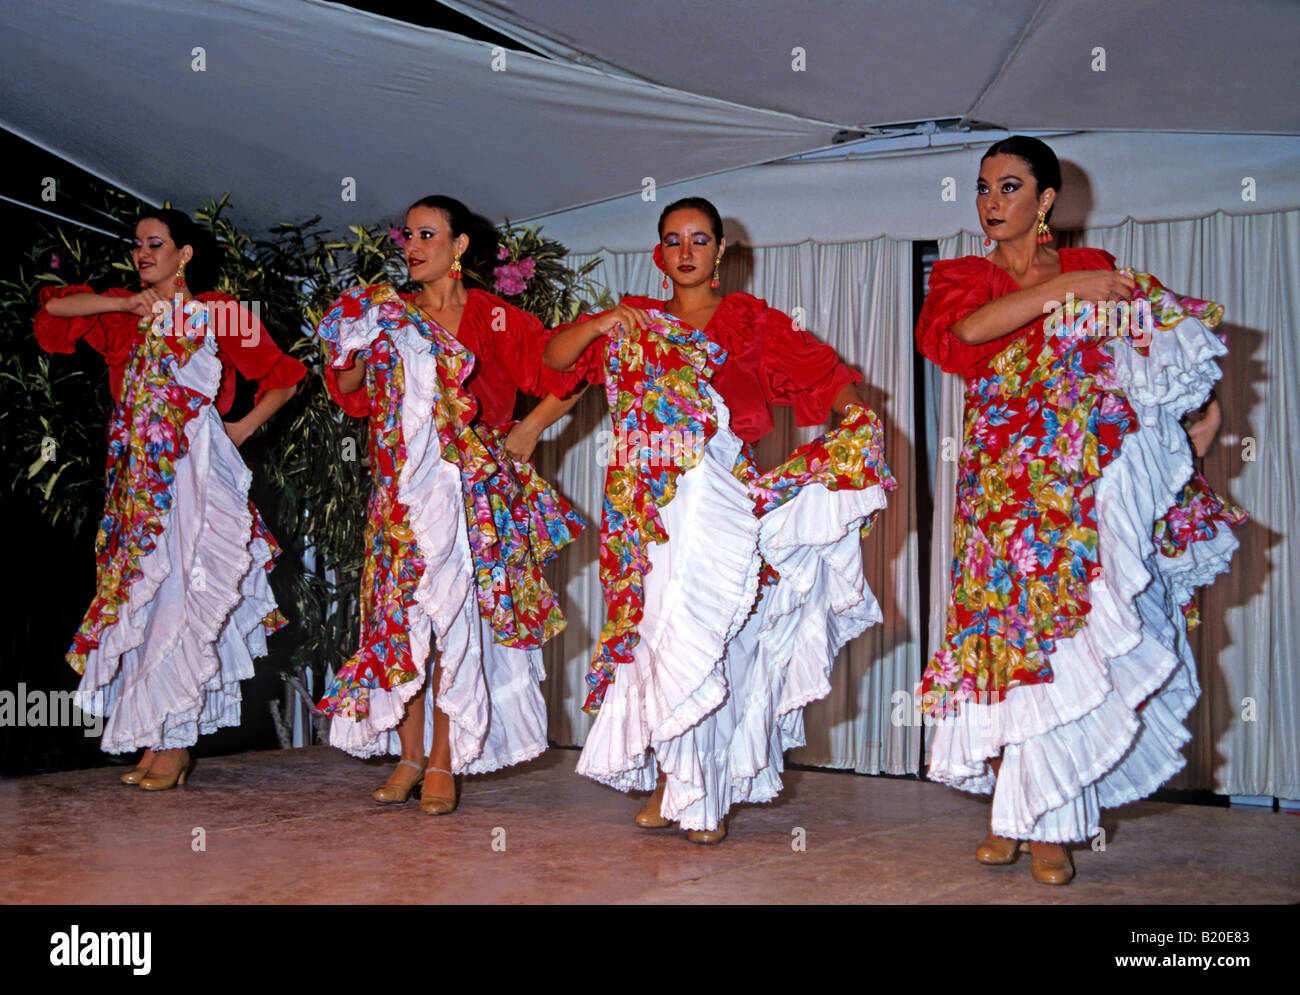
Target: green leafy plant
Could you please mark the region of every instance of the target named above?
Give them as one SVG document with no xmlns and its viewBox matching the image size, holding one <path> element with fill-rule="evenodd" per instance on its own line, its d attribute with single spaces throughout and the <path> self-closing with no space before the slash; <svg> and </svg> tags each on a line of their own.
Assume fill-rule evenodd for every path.
<svg viewBox="0 0 1300 995">
<path fill-rule="evenodd" d="M 600 261 L 594 259 L 574 270 L 563 262 L 568 250 L 559 242 L 542 236 L 540 227 L 523 228 L 512 226 L 507 222 L 499 230 L 501 244 L 498 254 L 499 266 L 495 268 L 490 281 L 484 276 L 483 282 L 488 289 L 510 303 L 532 314 L 549 327 L 575 320 L 584 311 L 609 309 L 615 303 L 606 290 L 589 277 Z"/>
<path fill-rule="evenodd" d="M 103 220 L 99 230 L 62 225 L 46 225 L 20 258 L 17 267 L 0 279 L 0 455 L 4 478 L 15 498 L 34 503 L 51 526 L 93 536 L 102 510 L 105 457 L 104 427 L 112 408 L 105 363 L 83 349 L 71 356 L 52 356 L 39 349 L 31 330 L 42 287 L 83 284 L 102 290 L 123 284 L 127 243 L 110 233 L 119 227 L 124 238 L 140 205 L 137 199 L 99 183 L 85 207 Z"/>
</svg>

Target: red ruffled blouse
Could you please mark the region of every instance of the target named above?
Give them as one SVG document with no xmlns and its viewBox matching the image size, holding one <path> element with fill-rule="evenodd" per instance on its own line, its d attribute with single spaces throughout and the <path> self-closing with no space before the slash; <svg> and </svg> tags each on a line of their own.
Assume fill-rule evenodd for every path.
<svg viewBox="0 0 1300 995">
<path fill-rule="evenodd" d="M 950 332 L 952 326 L 987 303 L 1021 289 L 1014 279 L 1002 269 L 982 256 L 967 256 L 955 259 L 936 261 L 931 270 L 928 293 L 919 318 L 916 333 L 917 348 L 923 355 L 946 371 L 970 378 L 980 375 L 990 359 L 1006 348 L 1015 337 L 1025 335 L 1041 327 L 1047 315 L 1009 335 L 975 345 L 966 344 Z M 1062 272 L 1114 269 L 1115 258 L 1105 251 L 1089 248 L 1060 248 L 1059 253 Z"/>
<path fill-rule="evenodd" d="M 819 425 L 828 420 L 835 398 L 846 385 L 863 381 L 862 375 L 843 363 L 833 348 L 797 327 L 790 317 L 750 294 L 736 292 L 726 295 L 703 331 L 713 341 L 727 351 L 727 358 L 711 382 L 729 408 L 731 429 L 745 442 L 755 443 L 774 428 L 771 405 L 793 407 L 799 427 Z M 603 383 L 604 336 L 591 344 L 567 376 L 593 383 Z M 622 298 L 622 304 L 637 308 L 664 311 L 667 302 L 653 298 L 635 296 Z"/>
<path fill-rule="evenodd" d="M 115 402 L 121 399 L 125 368 L 135 351 L 140 335 L 140 316 L 126 312 L 111 312 L 78 317 L 64 318 L 51 315 L 44 306 L 49 300 L 80 293 L 95 293 L 89 286 L 44 287 L 40 293 L 41 308 L 35 316 L 34 325 L 37 342 L 46 352 L 72 354 L 81 339 L 103 355 L 109 368 L 110 389 Z M 225 335 L 218 324 L 217 342 L 222 371 L 220 384 L 214 403 L 219 414 L 227 414 L 234 399 L 236 372 L 258 384 L 255 404 L 268 389 L 293 386 L 305 377 L 306 369 L 301 362 L 281 351 L 259 320 L 242 308 L 241 326 Z M 235 298 L 221 292 L 207 292 L 195 296 L 200 301 L 238 304 Z M 109 288 L 102 296 L 122 298 L 134 296 L 134 292 L 123 288 Z"/>
<path fill-rule="evenodd" d="M 551 334 L 537 318 L 483 290 L 472 288 L 467 290 L 467 302 L 455 338 L 476 357 L 474 370 L 465 385 L 478 401 L 480 418 L 489 425 L 502 426 L 512 420 L 518 391 L 539 398 L 553 393 L 561 397 L 571 389 L 562 376 L 544 365 L 541 352 Z M 338 388 L 338 373 L 350 363 L 350 359 L 338 370 L 327 364 L 325 375 L 329 392 L 348 414 L 357 417 L 368 417 L 370 402 L 365 385 L 347 394 Z M 405 301 L 412 302 L 416 294 L 400 294 Z"/>
</svg>

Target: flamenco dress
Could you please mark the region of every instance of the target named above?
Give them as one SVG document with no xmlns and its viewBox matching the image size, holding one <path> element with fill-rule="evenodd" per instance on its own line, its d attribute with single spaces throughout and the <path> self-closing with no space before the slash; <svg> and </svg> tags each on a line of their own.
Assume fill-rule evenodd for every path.
<svg viewBox="0 0 1300 995">
<path fill-rule="evenodd" d="M 115 405 L 109 424 L 105 507 L 96 538 L 96 593 L 66 659 L 82 675 L 75 701 L 84 712 L 107 716 L 100 747 L 109 753 L 189 747 L 202 735 L 240 722 L 240 681 L 253 677 L 253 660 L 266 654 L 266 636 L 285 624 L 266 579 L 280 550 L 248 496 L 251 477 L 221 419 L 233 400 L 235 370 L 259 383 L 258 397 L 269 388 L 293 386 L 306 374 L 301 363 L 280 351 L 256 319 L 228 295 L 205 292 L 184 305 L 180 313 L 143 318 L 119 312 L 72 318 L 56 318 L 43 308 L 48 299 L 93 291 L 87 286 L 44 288 L 34 326 L 39 345 L 48 352 L 72 353 L 81 338 L 106 357 Z M 129 297 L 132 293 L 117 288 L 106 296 Z"/>
<path fill-rule="evenodd" d="M 388 284 L 348 290 L 332 307 L 316 329 L 328 351 L 327 386 L 348 415 L 367 418 L 372 489 L 365 527 L 360 649 L 338 672 L 316 709 L 330 717 L 330 744 L 360 757 L 402 752 L 396 731 L 411 698 L 423 688 L 436 651 L 442 683 L 425 697 L 425 752 L 432 748 L 434 702 L 450 719 L 451 770 L 456 773 L 483 773 L 532 759 L 547 748 L 545 703 L 538 685 L 545 677 L 540 647 L 566 624 L 556 596 L 541 574 L 543 565 L 580 533 L 583 523 L 566 501 L 527 464 L 510 459 L 504 447 L 518 390 L 541 397 L 561 388 L 540 361 L 546 330 L 534 317 L 482 291 L 472 288 L 455 337 Z M 367 358 L 364 387 L 346 394 L 338 388 L 338 370 L 351 365 L 357 353 Z"/>
<path fill-rule="evenodd" d="M 917 331 L 918 349 L 932 361 L 966 379 L 965 423 L 958 472 L 950 597 L 944 641 L 925 669 L 921 690 L 921 708 L 934 723 L 929 776 L 964 790 L 993 794 L 991 831 L 1005 837 L 1066 844 L 1096 835 L 1100 808 L 1122 805 L 1150 794 L 1183 766 L 1180 749 L 1190 736 L 1182 724 L 1200 692 L 1187 636 L 1193 590 L 1226 569 L 1237 542 L 1231 531 L 1246 515 L 1213 493 L 1195 470 L 1182 418 L 1206 403 L 1226 347 L 1214 330 L 1223 315 L 1219 304 L 1174 295 L 1149 274 L 1129 271 L 1138 284 L 1133 302 L 1108 311 L 1080 301 L 1003 339 L 970 347 L 951 334 L 952 325 L 984 304 L 1019 289 L 1010 276 L 983 257 L 936 262 Z M 1093 249 L 1060 249 L 1062 271 L 1114 268 L 1114 257 Z M 996 779 L 988 761 L 1002 754 Z"/>
<path fill-rule="evenodd" d="M 651 790 L 660 771 L 667 773 L 661 814 L 686 829 L 713 830 L 735 803 L 771 801 L 780 792 L 784 750 L 804 744 L 802 708 L 830 692 L 829 673 L 839 648 L 882 617 L 862 574 L 860 532 L 882 506 L 894 482 L 882 459 L 880 423 L 866 407 L 852 407 L 838 429 L 800 448 L 773 472 L 758 472 L 749 446 L 772 428 L 770 404 L 792 405 L 802 426 L 823 423 L 842 387 L 861 379 L 826 346 L 750 294 L 730 294 L 703 331 L 664 313 L 662 301 L 628 298 L 622 303 L 648 310 L 653 322 L 646 332 L 619 330 L 593 344 L 575 366 L 574 376 L 605 385 L 613 420 L 615 450 L 607 470 L 601 532 L 600 573 L 607 611 L 590 675 L 586 710 L 596 716 L 577 765 L 578 772 L 622 791 Z"/>
</svg>

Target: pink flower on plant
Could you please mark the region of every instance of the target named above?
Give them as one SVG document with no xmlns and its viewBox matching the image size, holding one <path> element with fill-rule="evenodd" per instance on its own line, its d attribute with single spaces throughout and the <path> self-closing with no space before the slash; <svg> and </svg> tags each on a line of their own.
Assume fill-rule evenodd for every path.
<svg viewBox="0 0 1300 995">
<path fill-rule="evenodd" d="M 504 261 L 509 258 L 509 248 L 503 245 L 499 250 L 497 256 L 498 260 Z"/>
<path fill-rule="evenodd" d="M 390 227 L 388 234 L 391 239 L 396 242 L 399 246 L 404 247 L 406 241 L 401 229 L 396 227 Z"/>
<path fill-rule="evenodd" d="M 495 290 L 506 296 L 513 296 L 523 293 L 527 288 L 527 284 L 533 273 L 534 265 L 532 259 L 509 263 L 494 269 L 495 285 Z"/>
<path fill-rule="evenodd" d="M 57 270 L 60 268 L 61 262 L 60 258 L 57 252 L 52 252 L 49 261 L 50 270 Z"/>
</svg>

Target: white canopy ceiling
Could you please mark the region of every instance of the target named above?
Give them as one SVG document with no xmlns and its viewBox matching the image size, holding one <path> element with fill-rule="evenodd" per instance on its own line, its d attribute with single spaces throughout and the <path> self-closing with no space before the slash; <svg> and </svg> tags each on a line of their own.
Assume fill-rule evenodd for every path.
<svg viewBox="0 0 1300 995">
<path fill-rule="evenodd" d="M 430 192 L 453 192 L 487 217 L 524 217 L 625 193 L 648 175 L 681 180 L 829 145 L 834 126 L 620 78 L 516 51 L 497 52 L 487 44 L 314 0 L 48 0 L 27 4 L 6 1 L 0 8 L 3 72 L 0 82 L 0 126 L 149 201 L 171 200 L 184 206 L 230 191 L 235 215 L 263 227 L 320 213 L 329 225 L 372 223 Z M 355 201 L 343 199 L 346 177 L 355 179 Z M 203 70 L 195 71 L 195 48 L 202 48 Z"/>
<path fill-rule="evenodd" d="M 1300 132 L 1296 95 L 1300 3 L 1284 0 L 1225 5 L 1213 0 L 963 0 L 878 0 L 872 3 L 766 0 L 662 0 L 638 6 L 557 0 L 453 0 L 454 7 L 546 54 L 542 58 L 317 0 L 53 0 L 30 4 L 0 3 L 0 125 L 144 199 L 193 206 L 207 196 L 231 193 L 235 219 L 258 228 L 320 214 L 330 226 L 375 222 L 427 192 L 451 192 L 491 218 L 526 219 L 641 192 L 648 176 L 661 187 L 827 147 L 838 131 L 941 119 L 1019 129 L 1114 129 L 1291 134 Z"/>
<path fill-rule="evenodd" d="M 594 15 L 592 3 L 579 0 L 443 0 L 453 7 L 545 54 L 701 94 L 859 129 L 901 122 L 953 119 L 1016 130 L 1108 130 L 1272 133 L 1300 131 L 1300 104 L 1296 99 L 1300 62 L 1300 5 L 1294 0 L 968 0 L 804 0 L 793 2 L 750 0 L 660 0 L 633 8 L 618 5 L 619 16 Z M 804 69 L 796 71 L 797 50 L 802 51 Z"/>
</svg>

